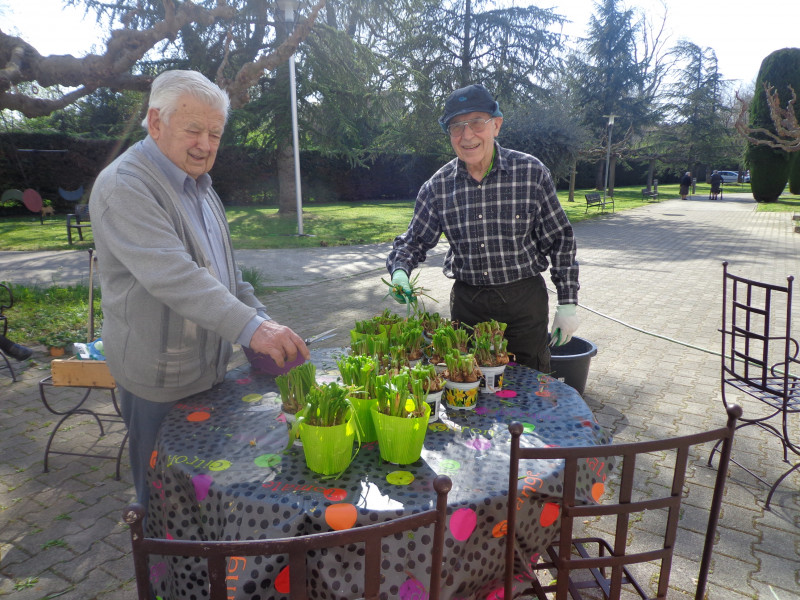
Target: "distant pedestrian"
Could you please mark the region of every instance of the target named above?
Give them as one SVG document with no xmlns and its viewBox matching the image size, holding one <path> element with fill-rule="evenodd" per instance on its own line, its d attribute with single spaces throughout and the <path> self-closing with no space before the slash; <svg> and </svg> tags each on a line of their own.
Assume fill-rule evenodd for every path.
<svg viewBox="0 0 800 600">
<path fill-rule="evenodd" d="M 692 183 L 692 179 L 691 172 L 687 170 L 680 180 L 680 193 L 682 201 L 688 198 L 689 191 Z"/>
<path fill-rule="evenodd" d="M 712 174 L 710 179 L 711 187 L 711 200 L 717 200 L 720 193 L 722 184 L 723 182 L 722 177 L 717 170 L 714 170 Z"/>
</svg>

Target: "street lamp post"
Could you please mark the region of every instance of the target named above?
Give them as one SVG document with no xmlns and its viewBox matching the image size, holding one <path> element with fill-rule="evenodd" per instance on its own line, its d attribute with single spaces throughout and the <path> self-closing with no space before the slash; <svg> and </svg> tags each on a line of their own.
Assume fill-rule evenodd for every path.
<svg viewBox="0 0 800 600">
<path fill-rule="evenodd" d="M 295 65 L 295 56 L 293 52 L 289 59 L 289 69 L 291 105 L 292 132 L 294 156 L 294 170 L 297 213 L 298 235 L 304 236 L 303 227 L 302 204 L 298 125 L 297 108 L 296 80 Z M 299 0 L 277 0 L 279 6 L 284 12 L 284 17 L 287 24 L 291 24 L 291 28 L 287 28 L 289 32 L 294 30 L 294 14 L 299 6 Z"/>
<path fill-rule="evenodd" d="M 607 151 L 605 170 L 605 181 L 603 195 L 603 200 L 606 201 L 606 195 L 608 188 L 610 159 L 611 139 L 612 132 L 614 123 L 615 115 L 608 115 Z"/>
</svg>

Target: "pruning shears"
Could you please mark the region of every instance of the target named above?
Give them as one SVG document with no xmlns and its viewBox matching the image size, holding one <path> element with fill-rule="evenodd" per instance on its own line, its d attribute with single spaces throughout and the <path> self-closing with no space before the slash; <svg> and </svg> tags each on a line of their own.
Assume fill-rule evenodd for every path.
<svg viewBox="0 0 800 600">
<path fill-rule="evenodd" d="M 327 339 L 335 335 L 336 328 L 333 328 L 316 335 L 304 339 L 304 343 L 307 345 Z"/>
</svg>

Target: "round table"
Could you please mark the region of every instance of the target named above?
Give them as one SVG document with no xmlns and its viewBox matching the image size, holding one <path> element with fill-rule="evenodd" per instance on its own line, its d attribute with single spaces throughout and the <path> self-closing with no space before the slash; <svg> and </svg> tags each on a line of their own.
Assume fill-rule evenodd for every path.
<svg viewBox="0 0 800 600">
<path fill-rule="evenodd" d="M 287 451 L 288 431 L 273 378 L 244 367 L 230 372 L 221 385 L 177 403 L 162 425 L 150 469 L 151 494 L 146 533 L 151 537 L 218 540 L 273 538 L 310 534 L 372 523 L 431 508 L 436 503 L 432 483 L 437 474 L 447 474 L 454 483 L 448 499 L 449 517 L 442 569 L 442 599 L 500 598 L 502 588 L 510 421 L 524 423 L 523 446 L 565 446 L 605 444 L 611 441 L 574 388 L 526 367 L 511 364 L 506 370 L 502 390 L 496 394 L 481 394 L 474 412 L 443 407 L 439 421 L 429 424 L 420 461 L 402 467 L 381 461 L 377 443 L 364 444 L 342 477 L 331 480 L 307 469 L 301 445 Z M 520 578 L 525 578 L 525 561 L 534 561 L 556 537 L 561 471 L 559 463 L 537 463 L 520 472 L 520 499 L 517 538 Z M 430 536 L 423 532 L 410 539 L 387 540 L 383 566 L 385 598 L 422 599 L 429 576 L 428 563 Z M 262 600 L 285 597 L 288 583 L 284 557 L 263 557 L 232 563 L 230 597 Z M 309 557 L 315 573 L 313 584 L 315 599 L 340 599 L 361 597 L 358 552 L 327 551 Z M 150 566 L 155 592 L 166 598 L 205 598 L 204 570 L 194 563 L 175 559 Z M 578 481 L 587 502 L 599 499 L 610 465 L 585 464 Z M 335 379 L 337 351 L 313 351 L 318 380 Z"/>
</svg>

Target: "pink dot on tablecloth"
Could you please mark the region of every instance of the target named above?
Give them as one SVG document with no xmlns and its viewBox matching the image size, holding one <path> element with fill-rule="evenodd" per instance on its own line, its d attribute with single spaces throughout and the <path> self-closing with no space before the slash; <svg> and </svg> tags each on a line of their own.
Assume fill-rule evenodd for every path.
<svg viewBox="0 0 800 600">
<path fill-rule="evenodd" d="M 192 477 L 192 482 L 194 487 L 197 500 L 202 502 L 207 497 L 210 486 L 213 481 L 213 478 L 206 474 L 199 474 Z"/>
<path fill-rule="evenodd" d="M 496 391 L 496 396 L 503 398 L 512 398 L 517 396 L 517 392 L 512 390 L 501 390 L 497 392 Z"/>
<path fill-rule="evenodd" d="M 399 596 L 400 600 L 416 600 L 420 598 L 427 598 L 426 588 L 420 581 L 410 578 L 402 584 L 399 590 Z"/>
<path fill-rule="evenodd" d="M 475 529 L 477 524 L 477 516 L 474 510 L 467 508 L 461 508 L 454 512 L 450 520 L 450 530 L 454 538 L 460 541 L 466 541 Z"/>
<path fill-rule="evenodd" d="M 244 377 L 236 380 L 236 383 L 241 385 L 245 385 L 251 383 L 252 379 L 249 377 Z"/>
<path fill-rule="evenodd" d="M 471 441 L 467 443 L 467 446 L 472 448 L 476 450 L 485 450 L 491 447 L 491 443 L 487 440 L 478 438 Z"/>
<path fill-rule="evenodd" d="M 488 414 L 489 410 L 488 407 L 482 406 L 476 407 L 475 412 L 475 413 L 479 415 L 483 415 Z"/>
</svg>

